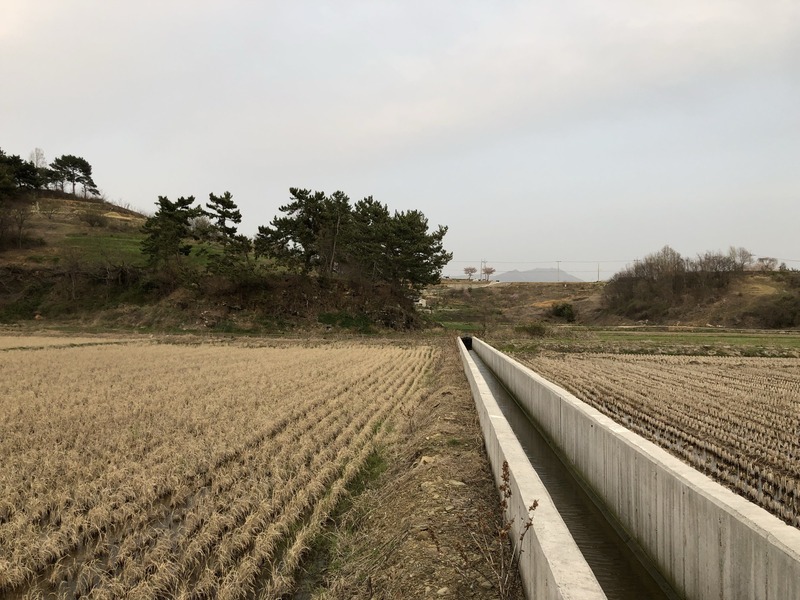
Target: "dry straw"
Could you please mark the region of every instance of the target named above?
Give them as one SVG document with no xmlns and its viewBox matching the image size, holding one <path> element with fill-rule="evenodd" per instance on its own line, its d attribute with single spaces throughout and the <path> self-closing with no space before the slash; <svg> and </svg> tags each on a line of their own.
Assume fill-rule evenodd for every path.
<svg viewBox="0 0 800 600">
<path fill-rule="evenodd" d="M 535 371 L 556 382 L 627 427 L 649 439 L 790 524 L 800 527 L 800 359 L 674 356 L 594 355 L 589 354 L 555 358 L 540 355 L 527 361 Z"/>
<path fill-rule="evenodd" d="M 437 356 L 430 348 L 348 344 L 317 346 L 170 345 L 137 342 L 125 345 L 58 347 L 5 352 L 0 399 L 0 595 L 51 596 L 221 598 L 270 597 L 290 590 L 302 558 L 355 477 L 390 429 L 386 424 L 401 418 L 400 409 L 423 401 L 427 373 Z"/>
</svg>

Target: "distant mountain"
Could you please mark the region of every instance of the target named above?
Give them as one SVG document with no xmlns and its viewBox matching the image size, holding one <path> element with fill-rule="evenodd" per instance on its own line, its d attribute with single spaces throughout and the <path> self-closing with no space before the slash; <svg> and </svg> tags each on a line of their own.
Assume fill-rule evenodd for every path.
<svg viewBox="0 0 800 600">
<path fill-rule="evenodd" d="M 582 280 L 572 275 L 565 271 L 551 268 L 537 268 L 524 271 L 514 270 L 491 277 L 491 279 L 503 282 L 581 282 Z"/>
</svg>

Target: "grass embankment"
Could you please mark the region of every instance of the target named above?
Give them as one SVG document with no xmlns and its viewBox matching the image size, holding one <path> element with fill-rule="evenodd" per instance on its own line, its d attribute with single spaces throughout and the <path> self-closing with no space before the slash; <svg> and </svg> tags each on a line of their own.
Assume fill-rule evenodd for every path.
<svg viewBox="0 0 800 600">
<path fill-rule="evenodd" d="M 555 325 L 570 323 L 599 327 L 648 325 L 690 328 L 795 329 L 800 325 L 800 274 L 792 271 L 782 272 L 748 272 L 739 274 L 728 287 L 700 301 L 689 296 L 678 298 L 659 319 L 635 320 L 621 315 L 605 300 L 606 283 L 492 283 L 449 280 L 424 292 L 429 319 L 446 329 L 467 332 L 479 332 L 484 335 L 543 322 Z"/>
<path fill-rule="evenodd" d="M 208 276 L 209 258 L 220 249 L 198 241 L 179 269 L 192 277 L 162 276 L 144 268 L 147 260 L 141 251 L 143 215 L 104 201 L 50 198 L 37 201 L 26 226 L 27 247 L 9 248 L 0 254 L 0 322 L 15 322 L 37 318 L 65 320 L 79 318 L 84 322 L 162 329 L 202 326 L 233 333 L 283 330 L 295 323 L 368 334 L 383 324 L 399 329 L 419 324 L 407 305 L 397 312 L 395 298 L 380 298 L 380 290 L 346 289 L 333 293 L 320 281 L 300 283 L 262 258 L 256 264 L 257 275 L 237 286 Z M 447 280 L 424 291 L 425 307 L 420 311 L 434 325 L 455 333 L 513 337 L 515 328 L 572 323 L 593 327 L 635 325 L 635 321 L 613 314 L 603 301 L 605 282 L 494 283 L 457 280 Z M 752 273 L 738 277 L 722 295 L 700 302 L 685 301 L 671 308 L 659 325 L 750 327 L 789 327 L 800 322 L 800 278 L 797 273 Z M 712 345 L 739 348 L 776 345 L 771 341 L 670 338 L 666 344 L 695 345 L 711 340 Z M 628 347 L 632 338 L 614 339 L 615 334 L 592 333 L 594 342 Z M 639 338 L 633 345 L 636 351 L 645 351 L 649 344 L 659 346 L 664 340 Z M 258 306 L 256 313 L 247 313 L 247 303 Z M 567 307 L 568 311 L 553 310 L 555 306 Z M 333 287 L 344 288 L 339 280 Z"/>
<path fill-rule="evenodd" d="M 145 219 L 142 215 L 130 209 L 95 199 L 63 198 L 40 198 L 31 204 L 30 212 L 24 226 L 23 234 L 24 242 L 21 248 L 11 247 L 0 253 L 0 265 L 33 266 L 37 265 L 56 266 L 79 261 L 88 264 L 102 263 L 110 261 L 132 264 L 144 264 L 139 245 L 142 236 L 139 230 Z"/>
<path fill-rule="evenodd" d="M 88 234 L 74 233 L 68 234 L 60 246 L 63 251 L 76 250 L 80 253 L 81 259 L 89 263 L 100 263 L 110 260 L 137 266 L 144 266 L 146 261 L 141 249 L 142 234 L 137 231 L 130 232 L 100 232 Z"/>
<path fill-rule="evenodd" d="M 178 332 L 185 330 L 238 334 L 261 334 L 313 329 L 369 334 L 388 329 L 416 328 L 419 321 L 406 297 L 387 288 L 333 278 L 318 278 L 293 275 L 266 258 L 251 258 L 246 268 L 232 274 L 219 274 L 208 268 L 221 248 L 212 242 L 194 241 L 189 255 L 159 270 L 147 269 L 147 258 L 142 251 L 144 215 L 97 200 L 49 198 L 33 202 L 25 230 L 25 243 L 19 248 L 7 248 L 0 253 L 0 323 L 29 324 L 49 324 L 92 329 L 132 329 L 137 331 Z"/>
<path fill-rule="evenodd" d="M 91 229 L 86 231 L 76 231 L 67 233 L 62 237 L 52 240 L 51 245 L 31 253 L 24 257 L 24 264 L 36 264 L 62 266 L 70 262 L 79 263 L 87 267 L 110 265 L 127 265 L 133 267 L 146 267 L 148 258 L 142 253 L 141 244 L 145 236 L 137 229 L 133 230 L 127 229 L 118 231 L 101 229 Z M 201 269 L 205 268 L 208 262 L 208 257 L 216 250 L 208 244 L 197 243 L 192 249 L 186 261 L 186 266 Z"/>
<path fill-rule="evenodd" d="M 717 332 L 713 331 L 692 331 L 688 332 L 674 331 L 633 331 L 629 332 L 618 330 L 594 330 L 593 334 L 601 344 L 615 344 L 660 347 L 672 345 L 680 345 L 723 348 L 728 347 L 746 351 L 750 349 L 771 348 L 800 349 L 800 332 L 772 332 L 760 331 L 756 332 L 736 331 Z"/>
<path fill-rule="evenodd" d="M 554 304 L 567 303 L 573 306 L 583 320 L 593 320 L 599 306 L 603 283 L 491 283 L 450 280 L 426 290 L 424 295 L 430 320 L 449 330 L 468 332 L 486 332 L 501 328 L 509 328 L 519 324 L 549 318 Z"/>
</svg>

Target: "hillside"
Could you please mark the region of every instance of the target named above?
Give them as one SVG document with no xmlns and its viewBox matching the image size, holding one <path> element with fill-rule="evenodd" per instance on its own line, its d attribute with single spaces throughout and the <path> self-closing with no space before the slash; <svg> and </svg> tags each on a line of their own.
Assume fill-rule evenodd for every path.
<svg viewBox="0 0 800 600">
<path fill-rule="evenodd" d="M 409 299 L 399 295 L 388 285 L 349 281 L 334 277 L 320 278 L 293 274 L 272 264 L 268 259 L 251 260 L 252 269 L 233 279 L 210 272 L 206 267 L 219 249 L 214 243 L 193 241 L 193 249 L 177 268 L 149 270 L 141 246 L 144 214 L 98 200 L 43 198 L 34 203 L 26 224 L 24 248 L 8 248 L 0 253 L 0 323 L 36 322 L 101 328 L 118 327 L 146 330 L 209 330 L 231 332 L 263 332 L 293 330 L 297 328 L 336 329 L 366 332 L 381 328 L 406 329 L 420 324 Z"/>
<path fill-rule="evenodd" d="M 407 301 L 394 295 L 387 286 L 372 286 L 336 277 L 321 278 L 293 275 L 263 260 L 250 275 L 233 283 L 206 271 L 210 246 L 197 243 L 184 264 L 190 270 L 182 274 L 150 271 L 141 250 L 141 228 L 146 216 L 126 208 L 98 200 L 50 197 L 35 201 L 25 225 L 25 247 L 0 251 L 0 322 L 22 322 L 36 319 L 53 322 L 78 321 L 83 325 L 243 331 L 282 330 L 295 327 L 342 328 L 365 332 L 375 326 L 406 329 L 420 325 L 420 316 L 432 325 L 462 331 L 491 331 L 531 325 L 540 322 L 597 326 L 657 325 L 700 327 L 763 328 L 790 328 L 800 325 L 800 274 L 793 272 L 747 272 L 734 279 L 727 288 L 698 302 L 687 295 L 652 317 L 624 317 L 610 311 L 604 299 L 605 282 L 482 282 L 450 279 L 426 289 L 417 315 Z M 647 306 L 637 307 L 647 316 Z"/>
<path fill-rule="evenodd" d="M 124 262 L 135 265 L 144 264 L 139 245 L 142 236 L 139 231 L 146 217 L 136 211 L 100 200 L 90 199 L 46 197 L 37 200 L 31 204 L 31 211 L 24 227 L 24 236 L 28 239 L 22 248 L 11 247 L 0 253 L 0 266 L 58 265 L 77 257 L 89 263 L 112 262 Z"/>
<path fill-rule="evenodd" d="M 751 272 L 733 281 L 728 289 L 709 301 L 702 303 L 688 301 L 673 307 L 665 319 L 638 321 L 613 314 L 607 309 L 603 300 L 604 282 L 526 283 L 521 282 L 497 283 L 469 282 L 465 280 L 448 280 L 428 290 L 425 295 L 425 303 L 431 319 L 450 329 L 472 331 L 507 329 L 542 321 L 557 324 L 565 324 L 567 320 L 551 314 L 554 304 L 568 304 L 572 306 L 576 324 L 594 326 L 655 325 L 702 327 L 770 328 L 769 317 L 776 312 L 778 305 L 798 295 L 797 278 L 792 274 Z"/>
</svg>

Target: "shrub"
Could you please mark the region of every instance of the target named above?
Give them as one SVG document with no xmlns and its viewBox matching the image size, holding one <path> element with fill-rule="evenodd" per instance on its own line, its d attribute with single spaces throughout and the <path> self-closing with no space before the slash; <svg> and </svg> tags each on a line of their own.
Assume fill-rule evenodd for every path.
<svg viewBox="0 0 800 600">
<path fill-rule="evenodd" d="M 86 210 L 79 214 L 79 220 L 91 227 L 105 227 L 108 223 L 108 218 L 104 215 L 98 212 L 89 210 Z"/>
<path fill-rule="evenodd" d="M 773 273 L 773 277 L 776 281 L 783 282 L 787 287 L 795 289 L 800 289 L 800 271 L 787 269 Z"/>
<path fill-rule="evenodd" d="M 572 304 L 567 302 L 558 302 L 553 304 L 550 312 L 552 316 L 566 320 L 568 322 L 574 322 L 576 318 L 576 313 Z"/>
<path fill-rule="evenodd" d="M 536 321 L 528 324 L 514 327 L 515 332 L 529 335 L 531 337 L 546 337 L 550 332 L 550 328 L 544 323 L 540 321 Z"/>
<path fill-rule="evenodd" d="M 612 312 L 634 318 L 658 318 L 666 316 L 671 308 L 685 302 L 699 303 L 714 298 L 726 290 L 734 279 L 742 275 L 752 260 L 752 254 L 743 248 L 731 248 L 728 253 L 716 252 L 706 252 L 695 259 L 683 257 L 668 245 L 659 251 L 649 255 L 615 274 L 604 287 L 604 303 Z"/>
<path fill-rule="evenodd" d="M 800 296 L 784 293 L 762 304 L 751 313 L 760 321 L 762 327 L 771 328 L 787 328 L 800 326 Z"/>
<path fill-rule="evenodd" d="M 344 311 L 336 313 L 321 313 L 318 317 L 319 322 L 328 326 L 354 330 L 363 333 L 372 333 L 372 324 L 368 316 L 363 314 L 352 315 Z"/>
</svg>

